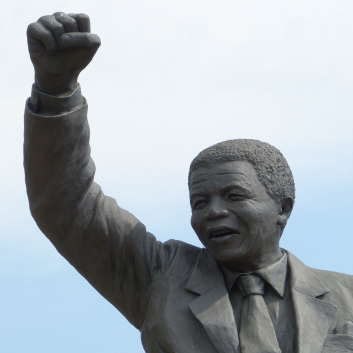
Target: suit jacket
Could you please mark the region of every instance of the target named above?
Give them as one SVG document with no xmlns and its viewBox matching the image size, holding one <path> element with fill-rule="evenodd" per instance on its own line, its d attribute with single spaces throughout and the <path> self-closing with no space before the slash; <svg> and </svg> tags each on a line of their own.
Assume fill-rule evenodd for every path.
<svg viewBox="0 0 353 353">
<path fill-rule="evenodd" d="M 238 335 L 225 281 L 219 265 L 207 251 L 179 241 L 158 242 L 133 215 L 118 206 L 115 200 L 105 196 L 98 185 L 93 181 L 95 169 L 90 153 L 87 117 L 87 105 L 85 104 L 69 113 L 52 117 L 40 116 L 30 111 L 27 104 L 25 115 L 24 161 L 27 189 L 31 212 L 39 227 L 64 257 L 109 301 L 140 331 L 144 349 L 150 353 L 239 353 Z M 353 352 L 353 276 L 308 268 L 288 251 L 289 277 L 297 328 L 297 344 L 295 351 L 299 353 L 334 353 Z"/>
</svg>

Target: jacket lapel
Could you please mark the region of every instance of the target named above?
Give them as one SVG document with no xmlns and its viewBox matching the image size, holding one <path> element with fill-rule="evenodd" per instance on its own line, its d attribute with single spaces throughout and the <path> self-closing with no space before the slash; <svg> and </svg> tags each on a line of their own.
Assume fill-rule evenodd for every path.
<svg viewBox="0 0 353 353">
<path fill-rule="evenodd" d="M 195 266 L 185 288 L 201 295 L 188 304 L 192 312 L 202 325 L 204 329 L 219 353 L 240 353 L 239 344 L 238 333 L 231 304 L 229 298 L 223 275 L 216 262 L 206 250 L 202 250 Z"/>
<path fill-rule="evenodd" d="M 200 295 L 200 296 L 188 304 L 190 309 L 201 324 L 219 353 L 240 353 L 238 334 L 234 316 L 223 275 L 216 262 L 206 250 L 202 250 L 185 288 Z M 312 269 L 306 266 L 292 254 L 287 252 L 290 271 L 290 283 L 297 328 L 297 353 L 320 353 L 337 309 L 335 305 L 317 298 L 329 292 L 329 290 Z"/>
<path fill-rule="evenodd" d="M 329 290 L 312 269 L 306 266 L 291 253 L 287 252 L 290 270 L 290 275 L 292 294 L 295 316 L 297 324 L 297 349 L 298 353 L 317 353 L 321 352 L 325 340 L 330 326 L 333 320 L 336 310 L 336 306 L 317 298 L 329 292 Z"/>
</svg>

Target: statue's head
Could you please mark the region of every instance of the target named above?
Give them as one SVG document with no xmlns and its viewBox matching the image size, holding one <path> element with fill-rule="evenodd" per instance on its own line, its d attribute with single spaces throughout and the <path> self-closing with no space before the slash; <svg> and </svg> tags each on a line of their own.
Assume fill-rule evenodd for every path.
<svg viewBox="0 0 353 353">
<path fill-rule="evenodd" d="M 189 186 L 192 211 L 191 223 L 200 240 L 217 260 L 237 269 L 246 271 L 263 267 L 275 261 L 281 254 L 279 246 L 279 240 L 292 210 L 295 197 L 295 187 L 292 173 L 287 162 L 279 150 L 267 143 L 255 140 L 237 139 L 219 143 L 204 150 L 192 161 L 189 174 Z"/>
</svg>

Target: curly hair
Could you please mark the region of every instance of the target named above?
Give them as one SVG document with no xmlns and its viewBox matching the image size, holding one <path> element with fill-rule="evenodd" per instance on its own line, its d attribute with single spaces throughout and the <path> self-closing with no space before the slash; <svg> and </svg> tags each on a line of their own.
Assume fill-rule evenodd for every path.
<svg viewBox="0 0 353 353">
<path fill-rule="evenodd" d="M 267 143 L 256 140 L 248 139 L 235 139 L 218 143 L 203 150 L 195 157 L 190 166 L 189 172 L 188 183 L 190 189 L 190 178 L 193 171 L 202 167 L 211 168 L 220 163 L 236 161 L 247 161 L 252 165 L 256 172 L 259 179 L 265 187 L 269 196 L 281 205 L 286 197 L 290 196 L 294 201 L 295 197 L 295 184 L 291 170 L 286 160 L 282 154 L 278 149 Z"/>
</svg>

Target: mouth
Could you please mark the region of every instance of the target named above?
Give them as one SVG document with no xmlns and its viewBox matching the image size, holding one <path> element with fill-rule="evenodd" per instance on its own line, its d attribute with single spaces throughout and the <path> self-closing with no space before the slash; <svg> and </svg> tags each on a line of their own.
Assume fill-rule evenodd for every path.
<svg viewBox="0 0 353 353">
<path fill-rule="evenodd" d="M 212 242 L 217 242 L 217 243 L 226 241 L 233 237 L 234 236 L 236 236 L 240 234 L 238 231 L 227 227 L 219 227 L 215 228 L 212 228 L 208 231 L 210 238 Z"/>
</svg>

